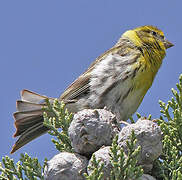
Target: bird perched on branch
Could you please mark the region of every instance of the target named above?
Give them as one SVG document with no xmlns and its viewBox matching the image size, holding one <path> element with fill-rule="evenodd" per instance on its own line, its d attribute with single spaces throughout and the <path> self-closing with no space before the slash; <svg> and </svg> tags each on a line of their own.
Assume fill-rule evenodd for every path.
<svg viewBox="0 0 182 180">
<path fill-rule="evenodd" d="M 118 120 L 126 121 L 136 111 L 143 99 L 147 91 L 151 86 L 156 75 L 161 65 L 167 49 L 173 46 L 165 37 L 163 32 L 156 27 L 152 26 L 142 26 L 125 32 L 114 46 L 97 58 L 85 72 L 69 86 L 58 99 L 65 102 L 67 110 L 74 113 L 87 108 L 93 109 L 106 107 L 109 110 L 116 115 Z M 29 142 L 48 131 L 49 129 L 43 125 L 43 108 L 45 105 L 45 101 L 46 97 L 24 89 L 21 94 L 21 100 L 17 100 L 17 110 L 14 114 L 16 131 L 13 137 L 20 136 L 13 147 L 11 154 Z M 51 103 L 54 99 L 50 98 Z"/>
</svg>

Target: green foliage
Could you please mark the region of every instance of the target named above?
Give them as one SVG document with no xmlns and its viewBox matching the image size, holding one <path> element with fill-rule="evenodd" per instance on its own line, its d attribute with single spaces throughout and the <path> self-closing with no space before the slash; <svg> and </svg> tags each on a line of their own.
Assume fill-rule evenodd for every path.
<svg viewBox="0 0 182 180">
<path fill-rule="evenodd" d="M 47 107 L 43 110 L 45 110 L 44 115 L 44 125 L 48 127 L 50 130 L 48 133 L 53 136 L 57 138 L 57 140 L 53 139 L 52 140 L 52 141 L 55 145 L 56 149 L 61 152 L 65 151 L 68 152 L 73 152 L 70 139 L 69 138 L 68 133 L 68 129 L 72 119 L 72 114 L 67 111 L 69 110 L 65 109 L 65 105 L 63 102 L 59 102 L 56 98 L 56 100 L 54 100 L 53 104 L 50 104 L 49 100 L 47 98 L 46 103 L 47 101 Z M 52 115 L 52 117 L 50 117 L 49 118 L 48 113 Z M 60 131 L 57 130 L 60 129 Z"/>
<path fill-rule="evenodd" d="M 161 179 L 167 180 L 171 179 L 173 180 L 177 180 L 182 179 L 182 126 L 182 75 L 180 75 L 179 81 L 180 82 L 175 85 L 177 86 L 177 90 L 172 89 L 172 92 L 174 96 L 171 99 L 167 104 L 161 101 L 159 102 L 160 104 L 162 116 L 161 117 L 158 121 L 159 126 L 160 126 L 163 133 L 163 154 L 160 158 L 156 163 L 155 169 L 155 173 L 153 174 L 157 174 L 157 177 Z"/>
<path fill-rule="evenodd" d="M 96 158 L 94 154 L 93 155 L 91 161 L 92 166 L 88 166 L 88 169 L 93 171 L 92 172 L 90 175 L 88 175 L 85 173 L 84 175 L 86 179 L 87 180 L 102 180 L 103 176 L 103 172 L 101 171 L 103 171 L 104 163 L 101 163 L 101 160 L 96 160 Z"/>
<path fill-rule="evenodd" d="M 18 161 L 15 165 L 14 161 L 7 156 L 2 158 L 2 163 L 0 163 L 0 170 L 1 174 L 0 175 L 0 179 L 7 180 L 17 180 L 15 179 L 25 180 L 29 179 L 30 180 L 35 180 L 39 179 L 42 180 L 44 179 L 42 173 L 43 175 L 43 170 L 44 168 L 39 163 L 37 158 L 32 158 L 27 154 L 23 155 L 22 153 L 21 156 L 20 161 Z M 45 159 L 44 165 L 45 165 L 47 160 Z"/>
<path fill-rule="evenodd" d="M 166 103 L 159 101 L 162 115 L 159 120 L 157 120 L 158 125 L 160 126 L 163 133 L 163 153 L 160 158 L 155 161 L 153 170 L 151 174 L 159 180 L 182 180 L 182 74 L 179 79 L 179 83 L 177 85 L 177 90 L 172 89 L 173 96 L 171 100 Z M 130 139 L 131 140 L 127 142 L 128 152 L 127 156 L 123 151 L 123 149 L 118 146 L 117 141 L 117 136 L 114 138 L 110 152 L 112 168 L 110 177 L 107 177 L 111 180 L 117 180 L 140 179 L 143 173 L 143 171 L 141 167 L 137 165 L 137 158 L 140 151 L 140 147 L 135 149 L 136 142 L 136 138 L 133 131 Z M 48 107 L 45 109 L 44 118 L 44 125 L 50 129 L 49 134 L 57 138 L 57 140 L 52 140 L 58 150 L 62 152 L 62 151 L 73 152 L 70 140 L 68 136 L 68 129 L 72 119 L 72 114 L 68 113 L 65 109 L 65 105 L 57 100 L 51 105 L 47 99 L 47 103 Z M 0 162 L 0 179 L 5 180 L 14 180 L 18 179 L 23 180 L 32 180 L 43 179 L 43 174 L 44 168 L 46 164 L 46 159 L 43 166 L 40 165 L 37 158 L 32 158 L 26 154 L 25 155 L 21 154 L 20 160 L 16 163 L 11 159 L 7 156 L 2 158 L 2 162 Z M 84 174 L 87 180 L 99 180 L 103 179 L 103 172 L 104 164 L 99 159 L 98 162 L 93 154 L 92 161 L 92 165 L 93 166 L 89 167 L 93 172 L 89 175 Z M 139 118 L 142 116 L 138 113 L 137 116 Z M 130 122 L 134 123 L 133 117 Z M 150 116 L 146 119 L 151 119 L 151 114 Z"/>
<path fill-rule="evenodd" d="M 70 140 L 68 136 L 68 129 L 72 119 L 72 114 L 68 113 L 69 112 L 65 109 L 65 105 L 61 102 L 60 104 L 56 99 L 53 104 L 52 106 L 48 100 L 47 101 L 47 105 L 48 107 L 44 109 L 46 113 L 44 113 L 44 125 L 48 127 L 50 129 L 49 134 L 50 134 L 58 139 L 58 140 L 53 139 L 52 141 L 55 145 L 56 147 L 59 151 L 63 151 L 72 152 L 72 149 Z M 2 163 L 0 163 L 0 179 L 14 180 L 17 179 L 24 180 L 30 179 L 28 180 L 44 179 L 43 176 L 44 167 L 46 164 L 46 159 L 42 168 L 37 158 L 32 158 L 26 154 L 25 155 L 21 154 L 20 162 L 19 160 L 15 165 L 14 161 L 7 156 L 2 158 Z M 47 113 L 51 115 L 51 117 L 48 117 Z M 58 127 L 62 129 L 58 132 Z"/>
<path fill-rule="evenodd" d="M 123 150 L 117 143 L 118 139 L 118 134 L 113 140 L 113 141 L 112 145 L 110 149 L 111 153 L 110 156 L 110 160 L 112 165 L 112 169 L 110 175 L 111 176 L 107 178 L 110 180 L 127 180 L 131 179 L 131 178 L 136 180 L 140 178 L 142 176 L 143 172 L 142 167 L 137 165 L 137 158 L 139 154 L 141 149 L 140 147 L 136 148 L 136 140 L 137 142 L 135 135 L 133 130 L 129 141 L 127 141 L 128 154 L 126 156 Z M 97 180 L 102 179 L 103 175 L 103 172 L 102 172 L 104 165 L 100 160 L 96 160 L 95 156 L 93 154 L 92 159 L 92 167 L 90 167 L 88 168 L 92 170 L 92 173 L 88 176 L 89 175 L 85 175 L 87 180 Z"/>
<path fill-rule="evenodd" d="M 149 113 L 148 117 L 143 117 L 140 113 L 136 112 L 136 115 L 139 120 L 141 118 L 151 120 L 152 119 L 152 115 L 150 114 Z M 130 117 L 129 119 L 131 124 L 135 123 L 135 121 L 133 117 Z"/>
<path fill-rule="evenodd" d="M 133 130 L 132 133 L 130 137 L 130 141 L 127 141 L 128 154 L 126 156 L 122 148 L 117 144 L 118 136 L 115 137 L 112 144 L 111 151 L 111 162 L 113 166 L 113 168 L 111 172 L 111 176 L 110 179 L 113 180 L 126 180 L 131 179 L 131 178 L 136 180 L 140 178 L 138 177 L 141 177 L 143 173 L 142 167 L 137 165 L 137 158 L 139 154 L 141 149 L 140 147 L 136 148 L 136 141 L 137 141 Z"/>
<path fill-rule="evenodd" d="M 132 116 L 129 118 L 131 124 L 135 123 L 135 121 Z"/>
</svg>

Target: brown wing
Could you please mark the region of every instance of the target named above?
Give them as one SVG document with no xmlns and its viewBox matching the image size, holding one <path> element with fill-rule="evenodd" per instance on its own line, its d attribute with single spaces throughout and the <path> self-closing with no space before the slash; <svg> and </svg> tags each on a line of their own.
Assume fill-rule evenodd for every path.
<svg viewBox="0 0 182 180">
<path fill-rule="evenodd" d="M 86 71 L 84 74 L 83 74 L 70 85 L 64 92 L 60 97 L 61 100 L 70 100 L 71 102 L 75 100 L 75 102 L 77 98 L 88 93 L 89 93 L 89 88 L 90 86 L 89 81 L 90 83 L 91 72 L 92 70 L 95 66 L 97 64 L 104 59 L 108 54 L 115 53 L 123 53 L 124 55 L 126 47 L 124 47 L 128 44 L 125 42 L 129 40 L 123 39 L 121 38 L 119 43 L 118 43 L 113 47 L 104 53 L 96 59 Z M 120 52 L 121 51 L 123 52 Z"/>
<path fill-rule="evenodd" d="M 82 75 L 71 84 L 64 92 L 60 97 L 60 99 L 65 100 L 76 100 L 77 97 L 81 96 L 81 95 L 89 92 L 89 87 L 90 73 L 86 73 Z"/>
<path fill-rule="evenodd" d="M 111 48 L 111 49 L 107 51 L 97 58 L 86 71 L 85 73 L 84 73 L 69 86 L 60 97 L 61 100 L 73 100 L 73 101 L 77 99 L 78 97 L 86 94 L 89 93 L 89 89 L 90 85 L 89 85 L 91 74 L 91 72 L 95 65 L 101 61 L 103 59 L 110 53 L 113 48 Z"/>
</svg>

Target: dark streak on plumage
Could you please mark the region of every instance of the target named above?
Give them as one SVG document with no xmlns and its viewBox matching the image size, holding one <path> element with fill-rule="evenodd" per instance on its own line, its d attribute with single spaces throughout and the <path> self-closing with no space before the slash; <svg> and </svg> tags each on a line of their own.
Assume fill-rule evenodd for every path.
<svg viewBox="0 0 182 180">
<path fill-rule="evenodd" d="M 108 77 L 107 76 L 103 76 L 100 80 L 101 80 L 101 84 L 105 83 L 107 81 Z"/>
<path fill-rule="evenodd" d="M 143 49 L 145 49 L 149 57 L 150 58 L 148 58 L 151 64 L 153 63 L 150 57 L 152 56 L 151 50 L 152 46 L 150 43 L 147 43 L 143 44 Z"/>
<path fill-rule="evenodd" d="M 158 42 L 156 40 L 155 43 L 158 50 L 161 50 L 161 48 Z"/>
<path fill-rule="evenodd" d="M 134 69 L 136 70 L 133 71 L 132 77 L 133 79 L 136 75 L 136 74 L 140 68 L 141 66 L 138 67 Z"/>
<path fill-rule="evenodd" d="M 117 86 L 118 82 L 117 81 L 115 82 L 102 93 L 102 96 L 104 96 L 112 89 Z"/>
<path fill-rule="evenodd" d="M 138 47 L 138 49 L 142 54 L 144 57 L 144 53 L 142 48 L 140 47 Z"/>
<path fill-rule="evenodd" d="M 123 97 L 122 97 L 121 101 L 122 103 L 127 96 L 128 98 L 129 93 L 133 90 L 133 87 L 129 88 L 129 89 Z"/>
<path fill-rule="evenodd" d="M 130 71 L 126 71 L 123 75 L 123 76 L 122 80 L 125 81 L 129 76 Z"/>
</svg>

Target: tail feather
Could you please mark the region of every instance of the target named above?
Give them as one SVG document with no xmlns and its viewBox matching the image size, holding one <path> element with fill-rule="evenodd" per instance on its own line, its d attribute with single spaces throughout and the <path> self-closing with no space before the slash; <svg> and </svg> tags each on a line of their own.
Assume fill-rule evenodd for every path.
<svg viewBox="0 0 182 180">
<path fill-rule="evenodd" d="M 37 115 L 35 116 L 31 116 L 21 119 L 17 121 L 15 121 L 16 132 L 15 133 L 13 136 L 16 137 L 20 135 L 26 131 L 31 127 L 35 125 L 40 122 L 44 123 L 43 122 L 43 117 L 42 115 L 38 116 Z"/>
<path fill-rule="evenodd" d="M 20 136 L 13 147 L 11 153 L 13 153 L 20 148 L 34 139 L 40 136 L 48 131 L 48 128 L 43 125 L 43 112 L 42 108 L 46 106 L 43 102 L 49 97 L 39 95 L 39 94 L 27 90 L 23 90 L 21 93 L 21 100 L 17 100 L 17 112 L 14 113 L 16 131 L 13 137 Z M 50 99 L 53 100 L 53 98 Z"/>
<path fill-rule="evenodd" d="M 34 103 L 38 103 L 42 101 L 43 100 L 47 99 L 48 97 L 40 95 L 36 93 L 32 92 L 28 90 L 23 90 L 21 93 L 21 99 L 24 101 L 26 101 Z"/>
<path fill-rule="evenodd" d="M 19 99 L 16 103 L 17 110 L 20 111 L 30 111 L 39 110 L 43 108 L 44 107 L 43 104 L 37 104 L 30 102 L 20 100 Z"/>
<path fill-rule="evenodd" d="M 20 119 L 21 119 L 32 116 L 37 116 L 42 115 L 43 111 L 42 109 L 38 109 L 40 110 L 28 111 L 18 112 L 18 111 L 13 114 L 15 121 L 15 122 L 19 120 Z"/>
<path fill-rule="evenodd" d="M 36 124 L 35 125 L 28 129 L 23 133 L 22 133 L 20 137 L 16 142 L 13 147 L 11 151 L 11 153 L 13 153 L 23 146 L 31 141 L 36 138 L 42 135 L 48 131 L 48 128 L 44 126 L 43 126 L 42 122 L 40 122 Z"/>
</svg>

